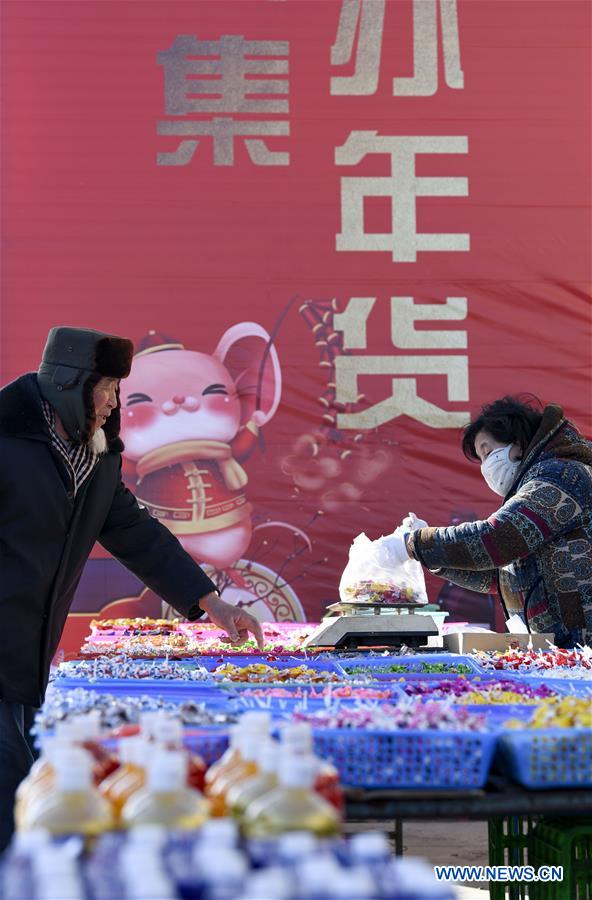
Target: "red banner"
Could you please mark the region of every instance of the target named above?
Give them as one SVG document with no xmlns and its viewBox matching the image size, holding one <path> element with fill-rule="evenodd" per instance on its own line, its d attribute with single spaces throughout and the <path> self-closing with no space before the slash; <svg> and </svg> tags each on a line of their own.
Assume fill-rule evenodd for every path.
<svg viewBox="0 0 592 900">
<path fill-rule="evenodd" d="M 391 530 L 410 509 L 433 525 L 487 516 L 497 500 L 460 451 L 459 430 L 479 405 L 508 393 L 532 392 L 544 402 L 556 401 L 586 434 L 592 431 L 590 399 L 590 4 L 585 0 L 387 0 L 227 0 L 223 2 L 8 2 L 3 2 L 3 212 L 2 383 L 37 367 L 48 329 L 57 323 L 93 327 L 131 337 L 139 350 L 130 379 L 122 384 L 126 480 L 144 504 L 176 533 L 190 553 L 214 574 L 229 600 L 247 604 L 265 619 L 316 619 L 335 597 L 351 539 L 362 530 L 372 537 Z M 95 548 L 72 607 L 82 629 L 92 613 L 160 612 L 160 606 L 120 564 Z M 429 598 L 460 612 L 455 590 L 430 577 Z M 494 602 L 483 599 L 473 619 L 494 622 Z"/>
</svg>

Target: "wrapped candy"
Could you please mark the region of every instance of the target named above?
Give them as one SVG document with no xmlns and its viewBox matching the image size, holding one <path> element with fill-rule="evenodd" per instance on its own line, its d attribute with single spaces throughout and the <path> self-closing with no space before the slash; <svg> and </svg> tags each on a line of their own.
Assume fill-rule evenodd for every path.
<svg viewBox="0 0 592 900">
<path fill-rule="evenodd" d="M 574 678 L 588 680 L 592 679 L 592 648 L 584 647 L 567 650 L 552 646 L 549 650 L 543 651 L 512 649 L 503 652 L 477 651 L 472 654 L 483 667 L 487 671 L 509 670 L 520 673 L 538 674 L 543 672 L 547 677 L 558 678 Z"/>
<path fill-rule="evenodd" d="M 418 602 L 412 587 L 385 580 L 378 581 L 368 580 L 361 580 L 343 587 L 344 599 L 381 604 L 406 604 Z"/>
<path fill-rule="evenodd" d="M 542 685 L 536 687 L 516 681 L 504 680 L 487 681 L 483 682 L 477 678 L 470 680 L 462 678 L 437 682 L 402 682 L 403 689 L 408 696 L 427 697 L 431 699 L 453 699 L 456 704 L 536 704 L 547 698 L 556 697 L 557 693 L 552 688 Z"/>
<path fill-rule="evenodd" d="M 295 712 L 292 718 L 309 722 L 314 728 L 337 728 L 395 730 L 483 731 L 487 729 L 487 720 L 486 716 L 455 707 L 451 704 L 437 701 L 417 702 L 410 699 L 396 704 L 383 704 L 375 706 L 337 707 L 311 713 Z"/>
<path fill-rule="evenodd" d="M 339 682 L 343 680 L 334 672 L 310 668 L 304 665 L 280 668 L 261 663 L 252 664 L 245 666 L 240 666 L 229 663 L 217 667 L 213 672 L 214 678 L 240 683 L 255 683 L 286 682 L 314 684 L 318 683 Z"/>
<path fill-rule="evenodd" d="M 118 658 L 102 655 L 90 661 L 85 660 L 62 663 L 58 668 L 54 678 L 59 686 L 60 678 L 81 679 L 91 682 L 106 679 L 128 679 L 135 680 L 140 679 L 202 681 L 208 680 L 209 676 L 206 670 L 198 666 L 192 666 L 172 660 L 167 660 L 155 662 L 147 661 L 143 662 L 133 661 L 126 657 Z"/>
<path fill-rule="evenodd" d="M 590 698 L 581 698 L 569 696 L 558 701 L 546 700 L 534 712 L 531 719 L 526 724 L 522 721 L 510 719 L 504 723 L 506 728 L 524 728 L 535 729 L 558 728 L 592 728 L 592 704 Z"/>
</svg>

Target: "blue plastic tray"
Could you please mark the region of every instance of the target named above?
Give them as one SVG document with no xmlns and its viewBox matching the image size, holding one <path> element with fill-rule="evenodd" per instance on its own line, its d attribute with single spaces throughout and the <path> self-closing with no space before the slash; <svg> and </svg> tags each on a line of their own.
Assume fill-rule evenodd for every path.
<svg viewBox="0 0 592 900">
<path fill-rule="evenodd" d="M 71 679 L 63 678 L 53 683 L 53 689 L 60 690 L 73 690 L 79 688 L 120 697 L 127 695 L 137 696 L 147 694 L 181 702 L 188 700 L 193 700 L 211 705 L 216 704 L 225 704 L 227 699 L 222 691 L 216 685 L 202 682 L 192 682 L 169 680 L 147 679 L 106 679 L 89 682 L 81 679 Z"/>
<path fill-rule="evenodd" d="M 482 675 L 481 670 L 474 661 L 468 656 L 434 653 L 435 654 L 397 655 L 378 657 L 365 657 L 341 659 L 340 664 L 343 670 L 347 673 L 349 668 L 367 668 L 369 676 L 382 680 L 391 680 L 404 677 L 408 675 L 420 675 L 425 678 L 453 677 L 457 674 L 469 675 L 473 674 Z M 466 666 L 471 670 L 467 673 L 426 673 L 421 671 L 423 663 L 432 664 L 461 665 Z M 372 671 L 390 665 L 402 665 L 407 667 L 407 672 L 382 673 Z M 351 678 L 355 679 L 356 675 L 351 674 Z"/>
<path fill-rule="evenodd" d="M 504 731 L 499 740 L 500 752 L 500 759 L 507 773 L 523 786 L 536 789 L 550 789 L 559 787 L 578 788 L 592 787 L 592 729 L 580 728 L 526 729 L 516 731 Z"/>
<path fill-rule="evenodd" d="M 283 657 L 270 660 L 264 656 L 237 656 L 224 658 L 222 662 L 220 657 L 208 656 L 200 656 L 200 663 L 208 672 L 212 672 L 220 666 L 229 664 L 239 666 L 245 666 L 255 664 L 263 664 L 280 669 L 290 668 L 304 665 L 308 668 L 338 674 L 343 681 L 349 681 L 340 665 L 336 661 L 328 659 L 314 659 L 299 657 Z M 237 686 L 245 683 L 236 683 Z"/>
<path fill-rule="evenodd" d="M 486 732 L 456 732 L 407 730 L 391 731 L 362 731 L 350 729 L 314 729 L 315 752 L 335 765 L 339 772 L 342 784 L 353 787 L 392 789 L 396 788 L 415 789 L 461 789 L 482 787 L 486 782 L 497 740 L 497 734 Z"/>
</svg>

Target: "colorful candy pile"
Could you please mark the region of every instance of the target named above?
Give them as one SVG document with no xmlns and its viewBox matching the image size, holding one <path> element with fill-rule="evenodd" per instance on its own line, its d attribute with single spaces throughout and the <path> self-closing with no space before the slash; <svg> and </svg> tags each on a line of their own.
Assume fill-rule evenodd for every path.
<svg viewBox="0 0 592 900">
<path fill-rule="evenodd" d="M 206 704 L 187 701 L 182 703 L 170 702 L 156 695 L 127 696 L 121 697 L 80 688 L 64 692 L 52 690 L 48 692 L 42 709 L 36 716 L 36 730 L 42 732 L 54 729 L 56 722 L 68 719 L 97 709 L 100 714 L 102 727 L 113 729 L 126 724 L 138 722 L 141 714 L 147 712 L 166 711 L 179 716 L 184 724 L 198 726 L 210 725 L 236 721 L 236 717 L 231 714 L 212 712 L 206 708 Z"/>
<path fill-rule="evenodd" d="M 56 682 L 63 678 L 74 679 L 81 679 L 91 682 L 107 679 L 127 680 L 148 679 L 192 681 L 206 681 L 209 677 L 207 671 L 200 666 L 183 664 L 177 661 L 167 660 L 155 662 L 140 662 L 126 658 L 119 659 L 104 655 L 96 658 L 91 661 L 85 660 L 62 663 L 56 673 Z"/>
<path fill-rule="evenodd" d="M 385 704 L 373 707 L 341 707 L 337 709 L 322 710 L 315 713 L 295 712 L 293 718 L 306 721 L 318 728 L 335 728 L 397 730 L 481 731 L 486 729 L 487 720 L 485 716 L 462 709 L 455 708 L 452 704 L 433 701 L 418 703 L 408 700 L 393 705 Z"/>
<path fill-rule="evenodd" d="M 331 685 L 319 690 L 304 690 L 301 686 L 292 690 L 280 687 L 255 688 L 244 692 L 241 696 L 246 699 L 252 697 L 278 699 L 301 699 L 305 697 L 309 700 L 350 700 L 365 701 L 388 700 L 393 696 L 393 690 L 370 687 L 357 687 L 349 685 Z"/>
<path fill-rule="evenodd" d="M 344 680 L 335 672 L 318 669 L 313 669 L 305 665 L 280 668 L 261 663 L 242 666 L 228 663 L 217 667 L 213 672 L 214 678 L 240 683 L 252 683 L 289 682 L 313 684 L 322 683 L 339 682 Z"/>
<path fill-rule="evenodd" d="M 592 702 L 588 699 L 583 699 L 570 696 L 557 701 L 547 700 L 535 711 L 528 723 L 510 719 L 505 722 L 505 727 L 537 729 L 548 728 L 592 728 Z"/>
<path fill-rule="evenodd" d="M 423 674 L 468 674 L 473 672 L 470 666 L 462 663 L 457 664 L 443 663 L 430 663 L 422 662 L 415 664 L 411 663 L 399 664 L 388 664 L 376 666 L 356 666 L 343 662 L 343 668 L 347 673 L 353 675 L 396 674 L 407 674 L 411 672 Z"/>
<path fill-rule="evenodd" d="M 562 678 L 592 679 L 592 648 L 588 647 L 567 650 L 554 647 L 547 651 L 522 650 L 516 649 L 508 650 L 504 652 L 478 651 L 472 654 L 479 663 L 487 670 L 510 670 L 521 673 L 544 673 L 547 677 Z"/>
<path fill-rule="evenodd" d="M 345 600 L 382 604 L 407 604 L 421 602 L 411 586 L 401 585 L 386 581 L 361 580 L 343 588 L 343 596 Z"/>
<path fill-rule="evenodd" d="M 544 685 L 534 687 L 516 680 L 506 680 L 482 681 L 478 678 L 471 680 L 463 678 L 452 680 L 446 680 L 438 682 L 406 682 L 401 684 L 407 696 L 427 697 L 431 699 L 454 698 L 454 702 L 460 704 L 526 704 L 533 705 L 539 703 L 544 699 L 558 696 L 555 690 Z"/>
<path fill-rule="evenodd" d="M 87 657 L 108 654 L 112 656 L 126 655 L 135 658 L 155 658 L 167 656 L 173 658 L 237 653 L 237 646 L 229 646 L 223 631 L 211 623 L 170 621 L 151 619 L 113 619 L 109 620 L 92 620 L 91 634 L 80 651 Z M 263 623 L 262 628 L 265 641 L 263 653 L 281 654 L 302 652 L 302 645 L 318 626 L 314 623 Z M 261 652 L 252 638 L 240 646 L 240 654 L 257 654 Z"/>
</svg>

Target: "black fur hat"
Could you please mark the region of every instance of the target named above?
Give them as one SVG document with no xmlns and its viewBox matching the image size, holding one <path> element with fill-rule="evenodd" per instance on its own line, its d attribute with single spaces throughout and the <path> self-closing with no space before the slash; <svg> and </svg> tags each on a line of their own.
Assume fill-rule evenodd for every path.
<svg viewBox="0 0 592 900">
<path fill-rule="evenodd" d="M 38 382 L 41 393 L 57 412 L 70 438 L 77 443 L 89 443 L 94 432 L 95 411 L 93 400 L 93 389 L 102 377 L 121 379 L 129 376 L 134 350 L 132 342 L 128 339 L 88 329 L 59 326 L 50 330 L 38 374 Z M 110 445 L 118 438 L 120 426 L 120 408 L 118 391 L 118 403 L 103 427 L 107 440 Z"/>
</svg>

